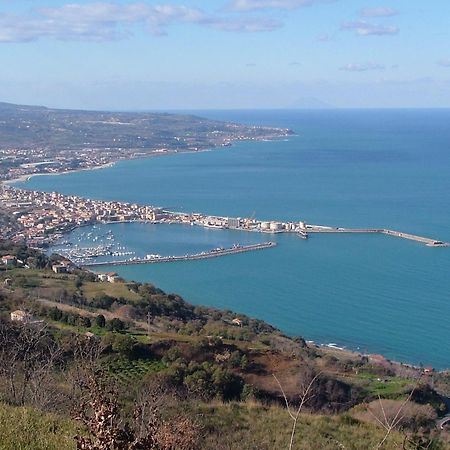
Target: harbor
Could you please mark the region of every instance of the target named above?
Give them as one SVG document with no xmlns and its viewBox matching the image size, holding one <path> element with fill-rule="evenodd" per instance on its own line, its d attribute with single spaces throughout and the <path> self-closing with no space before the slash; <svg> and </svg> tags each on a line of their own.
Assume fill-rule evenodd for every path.
<svg viewBox="0 0 450 450">
<path fill-rule="evenodd" d="M 209 251 L 200 252 L 200 253 L 175 256 L 148 255 L 143 258 L 133 258 L 125 260 L 106 262 L 92 262 L 83 264 L 83 267 L 90 267 L 113 266 L 139 264 L 149 264 L 197 260 L 219 257 L 241 253 L 271 248 L 277 245 L 275 242 L 265 242 L 257 244 L 245 245 L 242 246 L 237 244 L 230 248 L 216 248 Z"/>
<path fill-rule="evenodd" d="M 93 258 L 113 257 L 112 263 L 117 263 L 116 257 L 130 256 L 127 260 L 121 258 L 122 264 L 129 261 L 162 262 L 159 258 L 143 258 L 145 255 L 135 255 L 116 241 L 110 230 L 103 236 L 93 236 L 92 231 L 86 233 L 86 238 L 90 241 L 88 246 L 81 244 L 67 243 L 66 248 L 60 242 L 64 235 L 78 228 L 95 227 L 103 224 L 136 223 L 194 226 L 205 229 L 224 230 L 276 235 L 286 233 L 296 235 L 300 238 L 307 239 L 309 235 L 317 233 L 338 233 L 381 234 L 415 242 L 431 247 L 450 247 L 449 242 L 386 228 L 351 228 L 308 224 L 304 220 L 286 221 L 257 219 L 253 213 L 250 217 L 230 217 L 204 214 L 196 212 L 181 212 L 148 205 L 131 204 L 126 202 L 94 200 L 73 196 L 66 196 L 56 192 L 49 193 L 17 189 L 9 186 L 3 186 L 0 190 L 0 204 L 15 216 L 20 230 L 9 238 L 23 240 L 32 247 L 48 248 L 58 242 L 60 253 L 79 265 L 89 264 Z M 200 252 L 187 253 L 196 258 L 204 257 Z M 106 263 L 103 259 L 94 263 Z"/>
</svg>

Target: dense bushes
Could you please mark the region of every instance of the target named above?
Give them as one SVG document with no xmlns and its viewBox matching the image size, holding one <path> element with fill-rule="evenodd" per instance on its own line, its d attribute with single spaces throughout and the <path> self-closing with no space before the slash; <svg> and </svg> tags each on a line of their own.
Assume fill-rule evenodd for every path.
<svg viewBox="0 0 450 450">
<path fill-rule="evenodd" d="M 74 326 L 90 328 L 94 325 L 100 328 L 105 328 L 110 331 L 122 332 L 128 328 L 127 324 L 119 318 L 114 318 L 107 322 L 103 315 L 96 316 L 95 321 L 91 320 L 90 317 L 62 310 L 56 307 L 48 308 L 42 307 L 39 311 L 39 316 L 47 317 L 52 320 Z"/>
<path fill-rule="evenodd" d="M 207 400 L 218 398 L 224 401 L 239 400 L 243 391 L 244 383 L 241 377 L 218 365 L 207 362 L 199 363 L 193 362 L 187 363 L 179 359 L 171 364 L 165 373 L 168 383 L 176 387 L 184 387 L 191 396 Z"/>
</svg>

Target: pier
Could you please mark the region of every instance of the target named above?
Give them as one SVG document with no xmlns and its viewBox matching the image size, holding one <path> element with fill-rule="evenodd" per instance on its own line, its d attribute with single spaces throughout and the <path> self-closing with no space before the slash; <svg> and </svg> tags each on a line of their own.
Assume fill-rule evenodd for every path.
<svg viewBox="0 0 450 450">
<path fill-rule="evenodd" d="M 358 229 L 337 227 L 332 227 L 313 225 L 307 225 L 307 233 L 362 233 L 366 234 L 375 233 L 387 235 L 418 242 L 430 247 L 449 247 L 450 243 L 448 243 L 438 240 L 420 236 L 402 232 L 388 229 L 378 228 L 362 228 Z"/>
<path fill-rule="evenodd" d="M 138 258 L 126 260 L 105 262 L 95 262 L 83 264 L 83 267 L 119 266 L 120 265 L 149 264 L 173 262 L 206 259 L 212 258 L 259 250 L 271 248 L 277 245 L 275 242 L 266 242 L 242 246 L 237 245 L 230 248 L 220 249 L 215 249 L 207 252 L 203 252 L 195 254 L 190 254 L 179 256 L 157 256 L 146 258 Z"/>
</svg>

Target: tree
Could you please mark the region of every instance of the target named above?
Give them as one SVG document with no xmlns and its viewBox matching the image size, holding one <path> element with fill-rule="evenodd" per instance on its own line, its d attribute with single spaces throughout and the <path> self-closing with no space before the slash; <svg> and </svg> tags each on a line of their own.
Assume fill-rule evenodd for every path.
<svg viewBox="0 0 450 450">
<path fill-rule="evenodd" d="M 245 371 L 247 369 L 248 365 L 248 359 L 246 355 L 244 354 L 241 359 L 240 364 L 240 368 Z"/>
<path fill-rule="evenodd" d="M 7 383 L 7 400 L 18 405 L 30 404 L 38 406 L 45 406 L 55 401 L 55 390 L 56 384 L 53 378 L 54 370 L 60 362 L 62 351 L 49 332 L 45 324 L 17 324 L 0 321 L 0 375 Z"/>
<path fill-rule="evenodd" d="M 228 361 L 230 365 L 230 366 L 235 368 L 241 366 L 242 359 L 241 352 L 240 352 L 237 350 L 236 350 L 232 352 Z"/>
<path fill-rule="evenodd" d="M 80 289 L 83 285 L 83 280 L 82 278 L 78 276 L 76 279 L 75 283 L 75 287 L 78 289 Z"/>
<path fill-rule="evenodd" d="M 133 420 L 124 422 L 120 413 L 122 409 L 117 400 L 118 395 L 103 372 L 99 370 L 90 371 L 80 385 L 81 391 L 81 399 L 76 417 L 89 431 L 89 437 L 78 435 L 75 438 L 78 450 L 137 450 L 141 449 L 152 450 L 194 450 L 198 448 L 199 429 L 189 418 L 180 416 L 168 421 L 161 418 L 159 410 L 162 402 L 162 397 L 153 392 L 146 392 L 141 399 L 135 402 L 133 410 Z"/>
<path fill-rule="evenodd" d="M 117 331 L 119 332 L 124 330 L 125 328 L 125 324 L 121 319 L 117 318 L 113 318 L 112 320 L 107 323 L 107 328 L 112 331 Z"/>
<path fill-rule="evenodd" d="M 136 344 L 136 340 L 131 336 L 126 334 L 122 335 L 121 334 L 113 335 L 112 345 L 111 346 L 113 351 L 117 352 L 123 356 L 129 357 L 132 353 Z"/>
<path fill-rule="evenodd" d="M 47 265 L 48 261 L 48 259 L 44 254 L 40 253 L 36 256 L 35 260 L 35 264 L 36 268 L 40 269 L 44 269 Z"/>
<path fill-rule="evenodd" d="M 80 318 L 81 326 L 88 328 L 92 327 L 91 326 L 91 321 L 89 317 L 84 316 Z"/>
<path fill-rule="evenodd" d="M 51 308 L 48 313 L 49 318 L 55 321 L 60 321 L 62 317 L 62 311 L 55 307 L 53 308 Z"/>
<path fill-rule="evenodd" d="M 106 324 L 106 320 L 104 315 L 100 314 L 101 315 L 97 315 L 95 321 L 96 325 L 101 328 L 104 328 Z"/>
</svg>

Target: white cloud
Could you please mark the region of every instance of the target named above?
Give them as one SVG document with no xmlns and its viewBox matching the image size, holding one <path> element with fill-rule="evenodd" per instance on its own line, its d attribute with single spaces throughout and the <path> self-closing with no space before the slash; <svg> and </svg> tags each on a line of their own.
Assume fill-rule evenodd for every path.
<svg viewBox="0 0 450 450">
<path fill-rule="evenodd" d="M 369 71 L 384 70 L 385 66 L 381 64 L 370 62 L 369 63 L 359 64 L 354 64 L 354 63 L 343 65 L 345 66 L 340 67 L 340 70 L 344 71 L 355 72 L 364 72 Z"/>
<path fill-rule="evenodd" d="M 195 23 L 219 30 L 231 32 L 248 32 L 248 33 L 273 31 L 283 26 L 282 22 L 274 19 L 257 17 L 253 18 L 241 18 L 239 19 L 235 18 L 231 19 L 226 17 L 213 17 L 205 16 L 204 18 L 196 22 Z"/>
<path fill-rule="evenodd" d="M 374 36 L 391 35 L 395 35 L 399 33 L 399 28 L 395 26 L 388 26 L 372 24 L 365 21 L 354 21 L 344 23 L 341 28 L 344 30 L 354 31 L 356 35 L 363 36 Z"/>
<path fill-rule="evenodd" d="M 261 17 L 240 17 L 221 15 L 211 15 L 199 9 L 180 5 L 165 4 L 161 5 L 153 5 L 142 3 L 121 4 L 104 2 L 89 4 L 67 4 L 60 7 L 53 7 L 34 9 L 27 14 L 19 15 L 0 13 L 0 42 L 23 42 L 32 41 L 42 38 L 50 38 L 60 40 L 71 40 L 104 41 L 124 38 L 131 35 L 133 26 L 140 24 L 153 35 L 165 35 L 169 26 L 177 24 L 194 24 L 224 31 L 237 32 L 253 32 L 272 31 L 282 26 L 281 22 L 273 19 Z"/>
<path fill-rule="evenodd" d="M 365 8 L 360 11 L 360 15 L 363 17 L 391 17 L 399 14 L 399 11 L 393 8 L 387 7 L 379 7 L 375 8 Z"/>
<path fill-rule="evenodd" d="M 232 0 L 227 4 L 227 9 L 235 11 L 252 11 L 272 9 L 289 10 L 293 10 L 302 7 L 311 5 L 315 3 L 320 3 L 329 2 L 335 0 Z"/>
</svg>

